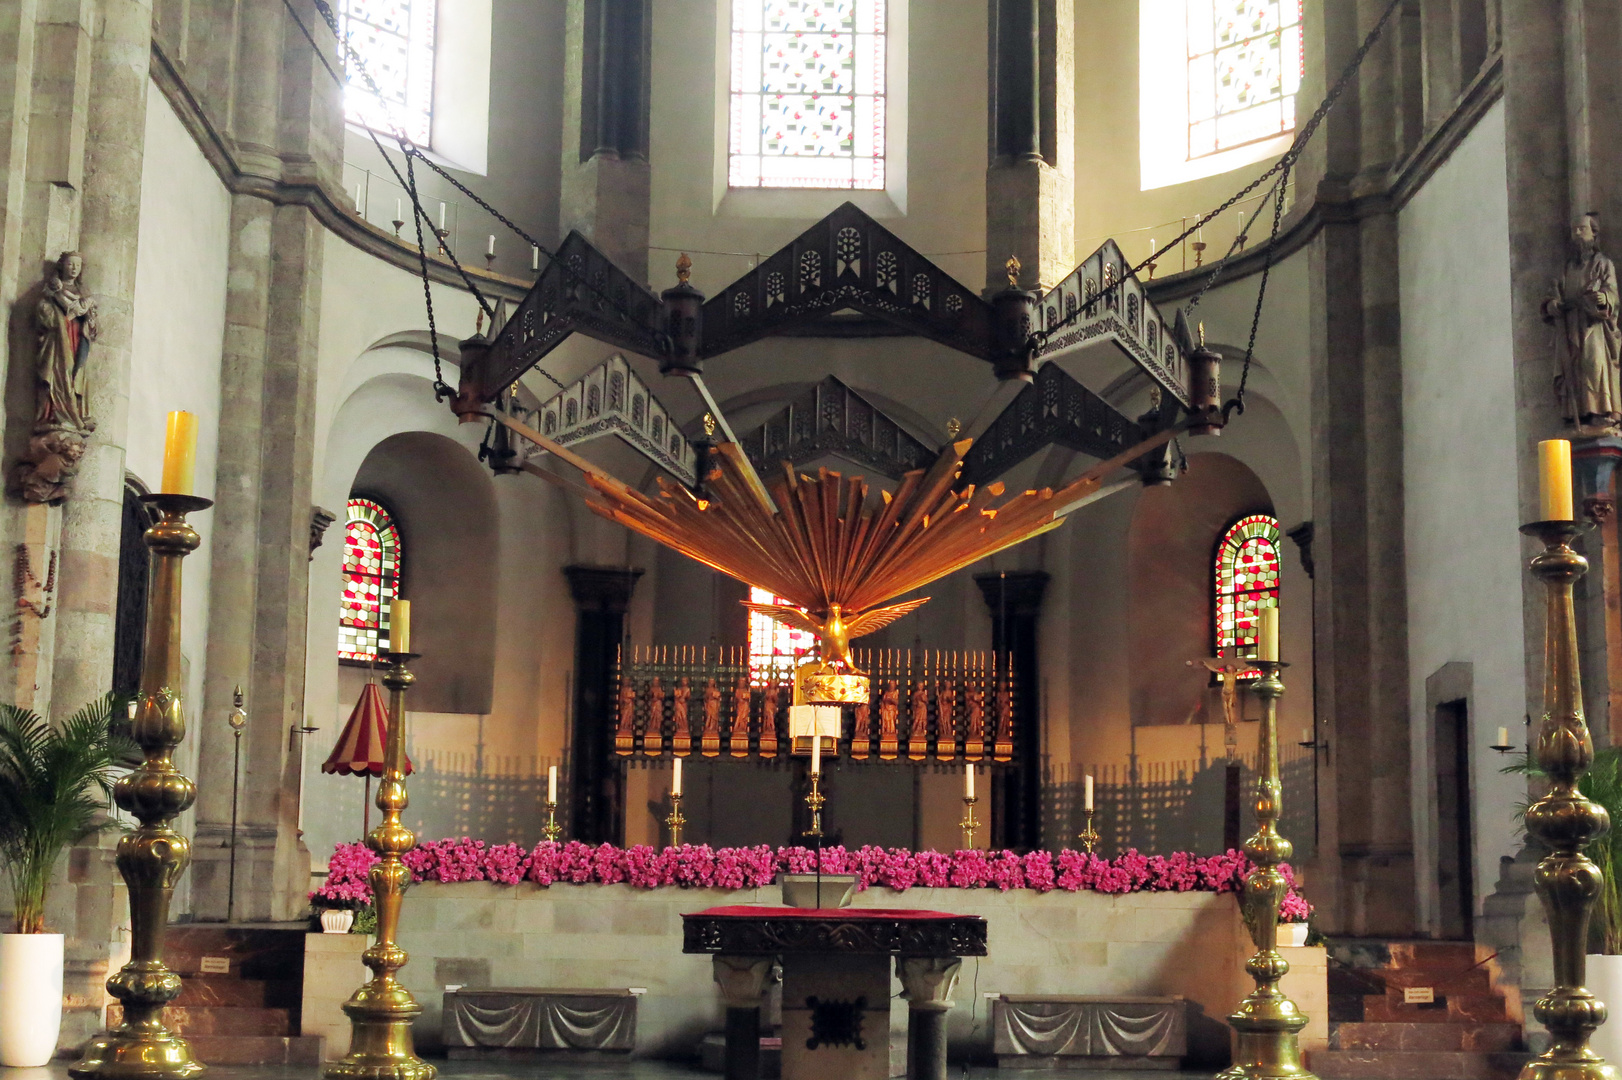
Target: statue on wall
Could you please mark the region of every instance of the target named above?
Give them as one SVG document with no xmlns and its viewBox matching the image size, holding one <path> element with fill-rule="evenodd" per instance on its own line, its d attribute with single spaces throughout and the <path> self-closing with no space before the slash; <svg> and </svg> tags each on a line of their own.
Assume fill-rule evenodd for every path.
<svg viewBox="0 0 1622 1080">
<path fill-rule="evenodd" d="M 98 336 L 97 304 L 83 284 L 84 259 L 78 252 L 63 252 L 46 280 L 34 314 L 37 337 L 35 418 L 28 453 L 16 469 L 15 482 L 21 496 L 28 502 L 54 503 L 66 498 L 68 486 L 86 450 L 86 441 L 96 425 L 88 410 L 87 365 L 89 349 Z"/>
<path fill-rule="evenodd" d="M 1566 421 L 1589 433 L 1615 433 L 1622 418 L 1622 332 L 1618 325 L 1619 290 L 1615 264 L 1599 250 L 1599 223 L 1595 214 L 1583 214 L 1572 227 L 1573 253 L 1542 309 L 1545 321 L 1555 325 L 1560 332 L 1555 389 Z"/>
</svg>

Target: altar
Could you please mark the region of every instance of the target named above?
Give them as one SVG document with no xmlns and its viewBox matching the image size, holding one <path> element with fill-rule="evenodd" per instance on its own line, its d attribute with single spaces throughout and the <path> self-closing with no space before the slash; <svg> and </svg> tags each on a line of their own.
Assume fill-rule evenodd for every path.
<svg viewBox="0 0 1622 1080">
<path fill-rule="evenodd" d="M 715 978 L 727 1005 L 726 1074 L 728 1080 L 754 1080 L 758 1075 L 759 1005 L 774 963 L 781 963 L 783 985 L 782 1080 L 807 1080 L 835 1076 L 859 1080 L 888 1080 L 890 1069 L 890 979 L 892 958 L 908 1004 L 907 1076 L 916 1080 L 946 1080 L 946 1014 L 952 1007 L 963 956 L 986 956 L 987 924 L 983 918 L 923 910 L 879 908 L 831 909 L 730 905 L 683 915 L 683 952 L 712 955 Z"/>
</svg>

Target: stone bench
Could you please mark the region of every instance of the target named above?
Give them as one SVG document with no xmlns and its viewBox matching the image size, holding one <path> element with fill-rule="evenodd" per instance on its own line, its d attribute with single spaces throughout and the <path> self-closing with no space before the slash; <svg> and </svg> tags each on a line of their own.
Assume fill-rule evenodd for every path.
<svg viewBox="0 0 1622 1080">
<path fill-rule="evenodd" d="M 570 1055 L 627 1055 L 635 1045 L 638 994 L 630 989 L 512 988 L 460 988 L 444 992 L 441 1030 L 449 1058 L 524 1058 L 562 1053 Z"/>
<path fill-rule="evenodd" d="M 993 1046 L 999 1068 L 1082 1069 L 1177 1069 L 1187 1052 L 1187 1006 L 1184 997 L 1116 996 L 1104 997 L 1002 994 L 992 1002 Z"/>
</svg>

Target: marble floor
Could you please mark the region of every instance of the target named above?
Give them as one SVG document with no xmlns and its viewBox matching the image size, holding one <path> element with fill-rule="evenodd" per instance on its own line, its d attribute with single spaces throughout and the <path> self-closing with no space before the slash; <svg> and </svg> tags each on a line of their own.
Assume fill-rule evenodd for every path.
<svg viewBox="0 0 1622 1080">
<path fill-rule="evenodd" d="M 437 1059 L 433 1062 L 447 1080 L 690 1080 L 718 1075 L 680 1064 L 646 1061 L 630 1062 L 624 1065 L 600 1064 L 570 1066 L 511 1063 L 498 1064 Z M 217 1066 L 209 1069 L 203 1080 L 317 1080 L 318 1072 L 310 1068 L 287 1066 Z M 46 1067 L 35 1069 L 0 1068 L 0 1080 L 67 1080 L 68 1061 L 64 1060 Z M 1109 1080 L 1208 1080 L 1210 1073 L 1111 1071 L 1103 1075 Z M 1021 1074 L 987 1068 L 971 1068 L 955 1065 L 949 1069 L 950 1080 L 985 1080 L 992 1077 L 1010 1078 Z"/>
</svg>

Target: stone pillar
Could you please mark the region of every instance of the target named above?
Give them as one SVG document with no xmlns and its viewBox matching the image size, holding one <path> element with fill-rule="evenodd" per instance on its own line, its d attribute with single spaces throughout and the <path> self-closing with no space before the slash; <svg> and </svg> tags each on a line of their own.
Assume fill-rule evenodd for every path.
<svg viewBox="0 0 1622 1080">
<path fill-rule="evenodd" d="M 1609 437 L 1579 441 L 1573 453 L 1583 514 L 1595 527 L 1578 541 L 1589 560 L 1590 570 L 1579 583 L 1579 639 L 1584 711 L 1597 746 L 1615 746 L 1615 720 L 1622 717 L 1622 650 L 1613 646 L 1622 640 L 1622 565 L 1616 516 L 1616 466 L 1622 459 L 1622 439 Z"/>
<path fill-rule="evenodd" d="M 897 957 L 896 968 L 909 1008 L 907 1070 L 908 1080 L 947 1080 L 947 1015 L 954 1004 L 953 997 L 961 972 L 961 959 L 954 957 L 939 958 Z"/>
<path fill-rule="evenodd" d="M 992 0 L 989 6 L 989 44 L 987 216 L 987 284 L 993 290 L 1006 284 L 1004 266 L 1010 254 L 1018 257 L 1025 268 L 1020 284 L 1028 288 L 1049 288 L 1074 269 L 1074 0 Z"/>
<path fill-rule="evenodd" d="M 577 608 L 576 642 L 574 672 L 574 722 L 571 734 L 570 818 L 568 831 L 572 838 L 589 843 L 621 843 L 623 836 L 624 800 L 622 772 L 609 754 L 617 659 L 624 637 L 624 619 L 641 569 L 572 565 L 564 568 Z"/>
<path fill-rule="evenodd" d="M 566 21 L 565 91 L 560 234 L 577 229 L 637 281 L 647 281 L 650 207 L 650 175 L 648 149 L 651 23 L 649 0 L 569 0 Z"/>
<path fill-rule="evenodd" d="M 760 1076 L 760 1028 L 762 999 L 770 981 L 774 960 L 772 956 L 735 956 L 717 955 L 712 958 L 714 980 L 719 988 L 726 1012 L 724 1078 L 728 1080 L 757 1080 Z"/>
<path fill-rule="evenodd" d="M 1000 657 L 1011 654 L 1014 689 L 1016 760 L 1013 769 L 994 771 L 991 785 L 991 848 L 1034 848 L 1042 845 L 1041 795 L 1040 686 L 1038 627 L 1041 604 L 1050 575 L 1043 571 L 1008 571 L 974 575 L 989 609 L 992 623 L 992 649 Z"/>
</svg>

